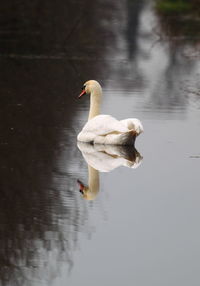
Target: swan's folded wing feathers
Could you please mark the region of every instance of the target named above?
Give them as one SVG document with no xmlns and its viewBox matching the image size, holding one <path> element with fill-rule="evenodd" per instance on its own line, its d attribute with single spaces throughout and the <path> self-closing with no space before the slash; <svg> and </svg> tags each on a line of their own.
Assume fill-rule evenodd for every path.
<svg viewBox="0 0 200 286">
<path fill-rule="evenodd" d="M 82 132 L 89 132 L 98 135 L 102 136 L 111 133 L 115 132 L 124 133 L 128 131 L 128 129 L 124 124 L 113 117 L 109 115 L 98 115 L 88 121 L 82 130 Z"/>
<path fill-rule="evenodd" d="M 137 135 L 138 135 L 144 131 L 142 124 L 140 120 L 136 118 L 129 118 L 127 119 L 121 120 L 120 122 L 126 127 L 130 130 L 132 130 L 136 131 Z"/>
</svg>

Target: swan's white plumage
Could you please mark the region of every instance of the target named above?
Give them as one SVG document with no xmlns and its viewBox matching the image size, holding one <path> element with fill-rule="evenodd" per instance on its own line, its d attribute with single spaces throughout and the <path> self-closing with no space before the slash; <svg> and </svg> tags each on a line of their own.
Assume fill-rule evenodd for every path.
<svg viewBox="0 0 200 286">
<path fill-rule="evenodd" d="M 120 121 L 109 115 L 99 115 L 99 107 L 102 93 L 101 88 L 98 82 L 92 80 L 85 83 L 84 85 L 86 93 L 90 93 L 91 97 L 90 104 L 89 120 L 85 125 L 82 130 L 78 135 L 77 140 L 83 142 L 89 143 L 120 145 L 130 145 L 134 144 L 135 138 L 137 136 L 143 131 L 143 127 L 139 119 L 134 118 L 130 118 L 126 119 Z"/>
<path fill-rule="evenodd" d="M 129 118 L 127 119 L 121 120 L 120 122 L 124 125 L 130 130 L 134 130 L 136 133 L 136 135 L 138 135 L 144 131 L 142 124 L 140 120 L 136 118 Z"/>
<path fill-rule="evenodd" d="M 128 131 L 128 129 L 124 124 L 117 120 L 113 117 L 109 115 L 98 115 L 93 118 L 86 123 L 82 130 L 84 132 L 91 132 L 96 134 L 97 135 L 105 135 L 114 132 L 124 133 Z"/>
</svg>

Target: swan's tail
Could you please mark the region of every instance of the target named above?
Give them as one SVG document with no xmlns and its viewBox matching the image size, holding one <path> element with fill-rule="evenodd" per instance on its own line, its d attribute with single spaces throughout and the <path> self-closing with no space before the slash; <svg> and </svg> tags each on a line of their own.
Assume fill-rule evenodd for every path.
<svg viewBox="0 0 200 286">
<path fill-rule="evenodd" d="M 137 134 L 135 130 L 131 130 L 127 132 L 120 135 L 121 137 L 121 142 L 122 144 L 120 145 L 134 145 Z"/>
<path fill-rule="evenodd" d="M 121 145 L 126 146 L 130 146 L 130 145 L 134 146 L 135 141 L 137 134 L 135 130 L 131 130 L 124 133 L 118 134 L 111 134 L 107 137 L 106 135 L 106 140 L 105 144 Z"/>
</svg>

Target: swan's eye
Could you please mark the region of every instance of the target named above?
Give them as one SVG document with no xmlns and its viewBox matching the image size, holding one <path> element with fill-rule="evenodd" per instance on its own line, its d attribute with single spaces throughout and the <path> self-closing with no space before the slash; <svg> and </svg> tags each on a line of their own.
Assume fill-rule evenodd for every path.
<svg viewBox="0 0 200 286">
<path fill-rule="evenodd" d="M 86 86 L 85 84 L 82 88 L 82 90 L 85 90 Z"/>
</svg>

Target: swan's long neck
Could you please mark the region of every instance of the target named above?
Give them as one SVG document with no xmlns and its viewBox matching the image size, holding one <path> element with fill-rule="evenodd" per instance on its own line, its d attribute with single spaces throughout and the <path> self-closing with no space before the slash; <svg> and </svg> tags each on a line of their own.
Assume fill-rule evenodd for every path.
<svg viewBox="0 0 200 286">
<path fill-rule="evenodd" d="M 89 120 L 96 116 L 100 114 L 100 109 L 102 93 L 101 89 L 99 89 L 94 91 L 93 91 L 90 96 L 90 107 L 88 120 Z"/>
<path fill-rule="evenodd" d="M 89 191 L 91 194 L 94 199 L 99 191 L 99 172 L 97 170 L 92 167 L 88 165 L 88 181 Z"/>
</svg>

